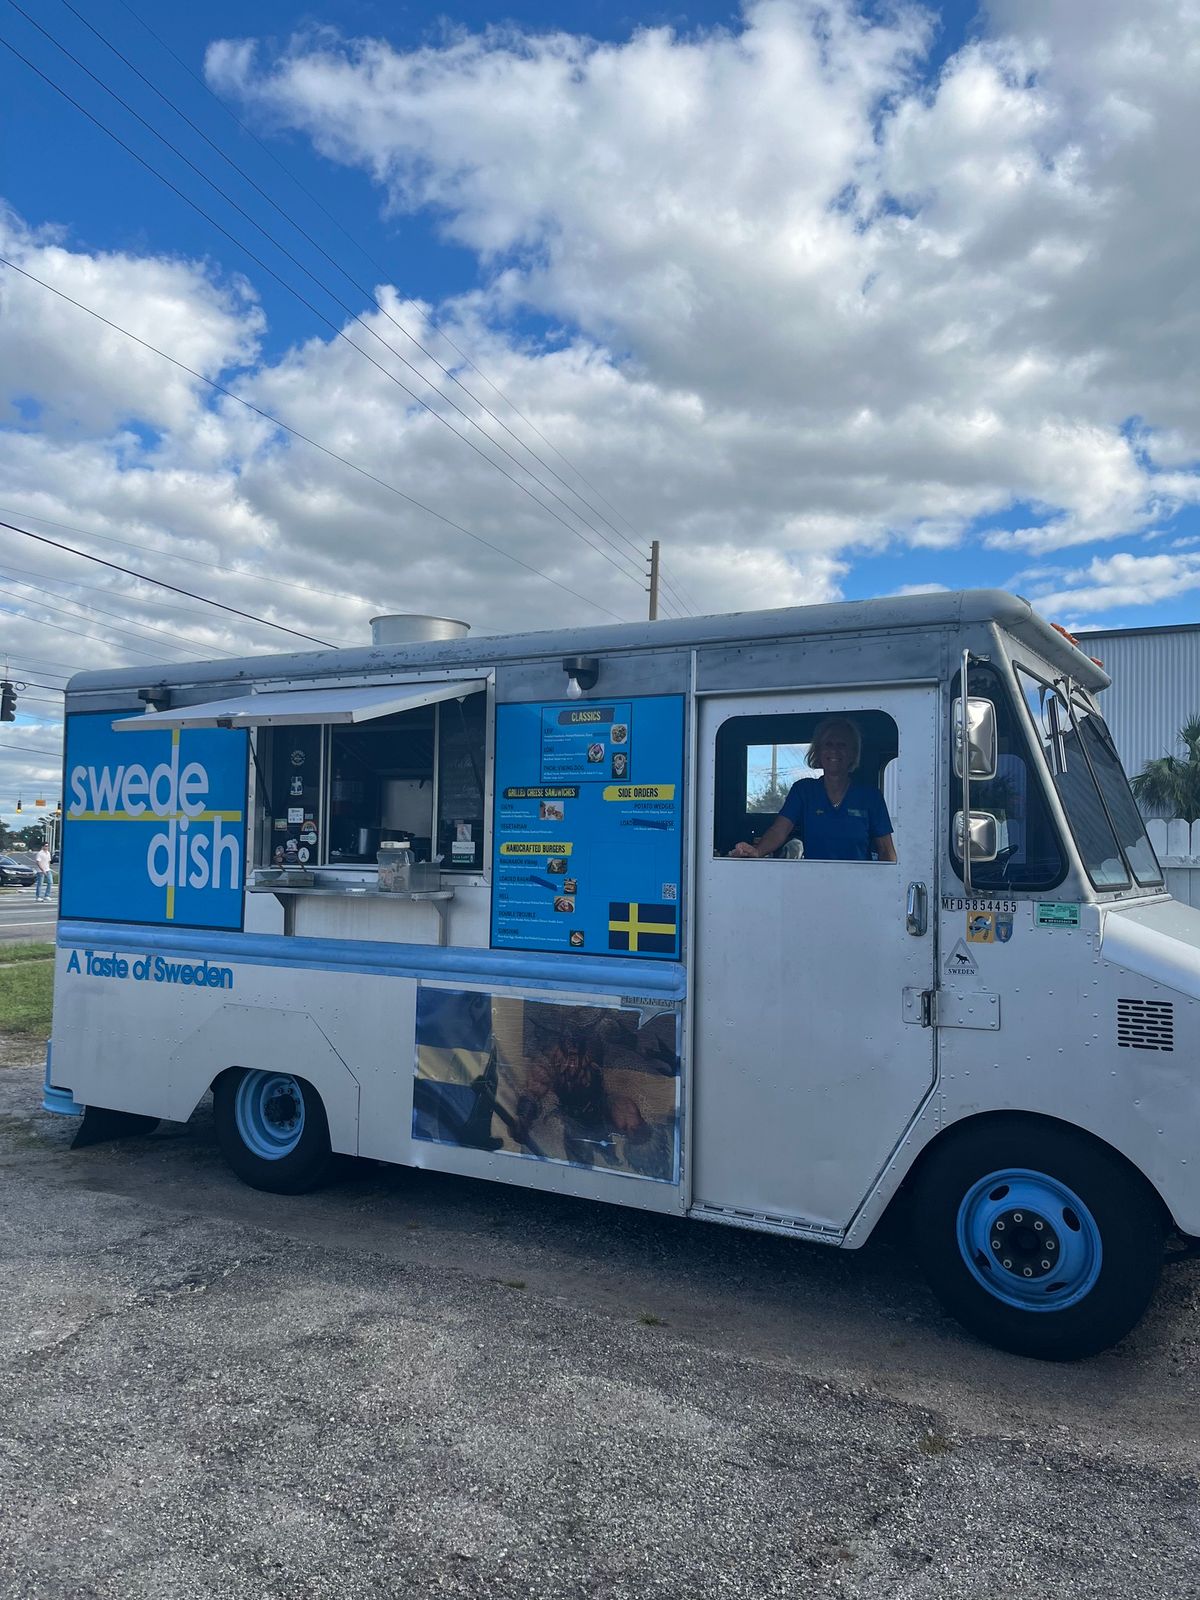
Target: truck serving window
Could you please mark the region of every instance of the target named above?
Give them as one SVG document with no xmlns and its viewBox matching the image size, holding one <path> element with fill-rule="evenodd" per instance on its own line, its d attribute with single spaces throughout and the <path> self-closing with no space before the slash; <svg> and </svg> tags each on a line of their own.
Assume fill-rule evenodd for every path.
<svg viewBox="0 0 1200 1600">
<path fill-rule="evenodd" d="M 270 775 L 269 789 L 263 790 L 265 861 L 313 866 L 374 865 L 381 842 L 408 837 L 419 862 L 441 857 L 442 871 L 481 872 L 484 862 L 486 735 L 486 694 L 474 693 L 354 723 L 265 728 L 258 734 L 263 743 L 260 773 Z"/>
<path fill-rule="evenodd" d="M 732 717 L 722 724 L 716 738 L 716 795 L 713 848 L 716 855 L 726 856 L 740 841 L 757 842 L 782 810 L 796 784 L 810 780 L 819 785 L 823 772 L 807 763 L 813 735 L 827 718 L 850 724 L 861 743 L 861 754 L 850 781 L 861 791 L 855 809 L 865 807 L 871 818 L 863 827 L 877 827 L 895 835 L 897 852 L 903 848 L 894 806 L 898 732 L 894 718 L 879 710 L 871 708 L 827 713 L 813 712 Z M 804 839 L 803 811 L 791 836 L 776 855 L 799 858 L 818 854 Z M 835 839 L 819 852 L 822 859 L 844 859 L 825 851 L 851 847 Z"/>
<path fill-rule="evenodd" d="M 989 698 L 996 708 L 998 746 L 997 775 L 991 781 L 972 780 L 969 793 L 972 812 L 989 811 L 996 819 L 999 850 L 994 861 L 972 861 L 971 878 L 976 890 L 1043 891 L 1053 887 L 1065 877 L 1066 863 L 1057 828 L 1046 801 L 1037 764 L 1003 679 L 990 665 L 973 665 L 969 675 L 969 694 Z M 951 787 L 950 817 L 961 807 L 960 780 L 954 776 L 952 757 L 948 763 Z M 952 846 L 950 854 L 956 871 L 961 878 L 961 865 Z M 952 690 L 954 697 L 961 693 L 957 677 Z"/>
<path fill-rule="evenodd" d="M 1101 717 L 1077 691 L 1068 696 L 1064 683 L 1051 684 L 1018 667 L 1018 681 L 1085 868 L 1097 890 L 1129 889 L 1132 879 L 1145 888 L 1162 884 L 1162 875 L 1110 735 Z"/>
</svg>

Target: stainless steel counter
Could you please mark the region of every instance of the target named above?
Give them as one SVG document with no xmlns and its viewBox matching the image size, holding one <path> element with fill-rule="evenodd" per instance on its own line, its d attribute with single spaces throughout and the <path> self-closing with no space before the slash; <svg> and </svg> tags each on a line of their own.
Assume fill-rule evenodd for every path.
<svg viewBox="0 0 1200 1600">
<path fill-rule="evenodd" d="M 295 902 L 298 897 L 323 897 L 344 899 L 367 899 L 398 903 L 428 902 L 433 904 L 438 918 L 438 946 L 446 944 L 446 908 L 456 893 L 453 888 L 407 892 L 383 891 L 371 884 L 350 884 L 332 887 L 329 883 L 316 882 L 311 885 L 292 885 L 269 883 L 249 883 L 245 892 L 252 894 L 273 894 L 282 904 L 284 916 L 284 936 L 293 936 L 295 929 Z"/>
</svg>

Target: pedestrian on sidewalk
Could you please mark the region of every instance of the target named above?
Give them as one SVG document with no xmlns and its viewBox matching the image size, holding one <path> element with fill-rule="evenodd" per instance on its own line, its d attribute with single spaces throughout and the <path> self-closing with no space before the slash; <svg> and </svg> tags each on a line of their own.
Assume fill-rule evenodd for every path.
<svg viewBox="0 0 1200 1600">
<path fill-rule="evenodd" d="M 35 882 L 35 901 L 44 898 L 50 900 L 53 884 L 53 876 L 51 866 L 51 855 L 44 841 L 35 856 L 36 877 Z"/>
</svg>

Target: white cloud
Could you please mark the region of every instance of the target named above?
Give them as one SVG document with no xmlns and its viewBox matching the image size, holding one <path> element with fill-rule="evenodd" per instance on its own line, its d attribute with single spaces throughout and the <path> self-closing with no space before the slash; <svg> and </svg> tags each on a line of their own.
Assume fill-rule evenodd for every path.
<svg viewBox="0 0 1200 1600">
<path fill-rule="evenodd" d="M 167 436 L 178 451 L 193 435 L 205 386 L 95 318 L 91 318 L 18 273 L 0 269 L 0 368 L 7 376 L 0 390 L 0 423 L 18 424 L 25 419 L 15 401 L 35 401 L 37 431 L 52 436 L 113 433 L 130 421 Z M 246 283 L 238 278 L 222 287 L 197 263 L 124 253 L 92 254 L 68 248 L 51 229 L 35 231 L 0 206 L 0 252 L 58 290 L 207 377 L 254 362 L 263 319 Z"/>
<path fill-rule="evenodd" d="M 746 6 L 744 29 L 683 38 L 652 28 L 619 45 L 496 30 L 401 54 L 383 43 L 309 34 L 272 60 L 246 40 L 210 48 L 209 77 L 274 120 L 304 130 L 334 159 L 364 166 L 384 188 L 394 211 L 434 207 L 447 234 L 492 264 L 485 315 L 528 307 L 582 329 L 598 345 L 630 354 L 619 370 L 653 412 L 685 401 L 696 414 L 684 441 L 655 429 L 650 442 L 681 462 L 702 431 L 705 459 L 737 472 L 737 497 L 778 547 L 784 500 L 855 528 L 840 548 L 937 525 L 952 539 L 976 516 L 1018 498 L 1044 507 L 1044 524 L 1015 537 L 1039 550 L 1131 533 L 1194 497 L 1200 414 L 1190 378 L 1198 333 L 1191 298 L 1198 220 L 1187 155 L 1200 141 L 1193 0 L 1154 0 L 1134 24 L 1119 8 L 995 7 L 991 36 L 962 49 L 931 88 L 915 78 L 930 19 L 914 8 L 870 26 L 847 5 L 773 0 Z M 597 445 L 608 418 L 588 418 Z"/>
<path fill-rule="evenodd" d="M 368 171 L 395 217 L 422 209 L 480 262 L 477 287 L 459 299 L 419 309 L 403 303 L 404 283 L 377 288 L 382 305 L 429 344 L 441 324 L 595 486 L 636 522 L 638 553 L 592 553 L 341 341 L 321 335 L 265 361 L 256 287 L 194 260 L 85 250 L 64 233 L 2 214 L 0 244 L 18 263 L 496 546 L 491 551 L 385 488 L 298 443 L 34 285 L 0 269 L 0 500 L 26 512 L 151 546 L 162 574 L 323 638 L 362 638 L 371 612 L 390 607 L 464 613 L 485 631 L 642 614 L 640 549 L 651 535 L 663 540 L 667 574 L 705 610 L 836 598 L 857 555 L 899 543 L 948 551 L 981 516 L 996 522 L 1015 501 L 1034 508 L 1028 526 L 989 534 L 988 543 L 1037 554 L 1155 532 L 1197 497 L 1200 433 L 1195 292 L 1200 195 L 1190 176 L 1200 133 L 1200 13 L 1195 0 L 1047 7 L 1032 0 L 994 0 L 983 32 L 928 82 L 922 68 L 933 19 L 912 6 L 868 22 L 845 0 L 756 0 L 729 30 L 644 29 L 620 44 L 497 28 L 401 53 L 382 42 L 311 32 L 273 54 L 254 40 L 213 43 L 210 80 L 269 122 L 302 131 L 331 158 Z M 1149 603 L 1192 586 L 1187 560 L 1159 569 L 1134 553 L 1084 563 L 1046 582 L 1047 603 L 1075 608 Z M 269 633 L 219 616 L 181 619 L 180 652 L 270 647 Z M 95 570 L 89 575 L 144 621 L 172 623 L 160 599 Z M 573 473 L 441 344 L 460 376 L 573 484 Z M 117 660 L 130 645 L 94 614 L 92 659 Z M 365 319 L 428 376 L 434 369 L 374 310 Z M 44 624 L 13 621 L 22 650 L 54 656 Z M 416 380 L 360 327 L 346 330 L 409 385 Z M 81 575 L 71 558 L 41 552 L 27 563 L 53 576 Z M 458 391 L 456 399 L 528 465 L 522 450 Z M 544 344 L 521 333 L 526 312 L 558 329 Z M 496 550 L 545 572 L 580 598 L 544 583 Z M 228 584 L 175 554 L 239 574 Z"/>
<path fill-rule="evenodd" d="M 1138 556 L 1125 552 L 1091 560 L 1084 566 L 1040 577 L 1031 596 L 1043 612 L 1051 616 L 1090 617 L 1124 608 L 1145 606 L 1200 589 L 1200 555 L 1166 555 Z"/>
</svg>

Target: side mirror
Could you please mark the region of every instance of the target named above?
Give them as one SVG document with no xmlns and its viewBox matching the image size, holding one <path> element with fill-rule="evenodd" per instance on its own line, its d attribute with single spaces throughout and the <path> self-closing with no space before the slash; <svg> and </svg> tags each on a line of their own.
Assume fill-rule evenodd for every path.
<svg viewBox="0 0 1200 1600">
<path fill-rule="evenodd" d="M 964 745 L 969 752 L 969 778 L 986 781 L 996 777 L 998 758 L 998 743 L 995 705 L 988 698 L 967 698 L 967 713 L 964 727 L 963 699 L 955 699 L 953 703 L 954 767 L 956 776 L 962 777 L 964 768 Z"/>
<path fill-rule="evenodd" d="M 998 827 L 996 818 L 992 813 L 971 811 L 970 816 L 970 862 L 989 862 L 995 860 L 999 852 Z M 955 852 L 960 861 L 964 859 L 964 812 L 958 811 L 954 815 L 953 832 Z"/>
</svg>

